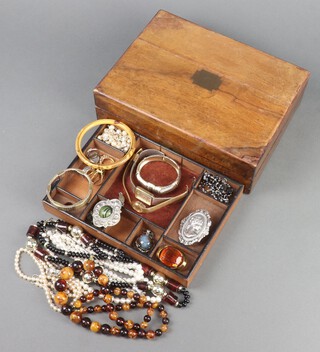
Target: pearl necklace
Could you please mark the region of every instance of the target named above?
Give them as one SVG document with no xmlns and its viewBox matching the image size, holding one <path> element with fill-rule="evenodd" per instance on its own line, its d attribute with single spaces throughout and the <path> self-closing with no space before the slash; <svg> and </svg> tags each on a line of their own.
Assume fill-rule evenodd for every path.
<svg viewBox="0 0 320 352">
<path fill-rule="evenodd" d="M 49 262 L 44 262 L 38 259 L 29 248 L 19 248 L 16 253 L 14 262 L 15 270 L 18 275 L 21 279 L 25 280 L 44 290 L 50 308 L 56 312 L 60 312 L 60 308 L 55 304 L 54 299 L 55 292 L 54 283 L 55 283 L 60 272 Z M 74 277 L 69 283 L 68 290 L 68 294 L 71 299 L 72 297 L 72 303 L 79 299 L 82 295 L 91 293 L 94 290 L 86 284 L 80 280 Z M 21 268 L 21 259 L 23 254 L 28 255 L 32 259 L 39 269 L 40 273 L 39 275 L 35 275 L 29 276 L 24 273 Z"/>
<path fill-rule="evenodd" d="M 190 296 L 188 291 L 176 281 L 168 279 L 162 274 L 144 264 L 137 263 L 123 252 L 83 232 L 82 228 L 70 225 L 60 220 L 55 221 L 51 220 L 38 222 L 37 225 L 31 225 L 27 232 L 28 239 L 26 248 L 39 267 L 50 267 L 53 269 L 47 271 L 49 276 L 45 282 L 40 287 L 48 286 L 49 291 L 53 287 L 51 275 L 52 270 L 59 268 L 77 265 L 77 261 L 73 258 L 90 259 L 94 259 L 100 269 L 107 274 L 110 287 L 130 288 L 139 294 L 143 294 L 148 302 L 154 303 L 163 301 L 179 308 L 186 307 L 190 301 Z M 94 292 L 88 284 L 97 280 L 87 273 L 81 277 L 77 277 L 79 291 L 73 296 L 78 296 L 80 291 L 83 295 Z M 128 298 L 113 297 L 112 300 L 114 304 L 123 303 L 130 303 Z M 171 291 L 166 291 L 165 287 L 184 296 L 183 300 L 179 301 L 178 297 Z M 66 259 L 59 257 L 61 256 L 74 260 L 71 264 Z M 152 296 L 146 295 L 147 290 L 151 292 Z M 20 268 L 17 272 L 23 278 Z M 17 259 L 19 265 L 20 257 Z M 50 302 L 52 303 L 52 293 Z"/>
<path fill-rule="evenodd" d="M 103 266 L 104 271 L 109 277 L 110 281 L 117 282 L 124 282 L 134 286 L 139 282 L 144 280 L 144 273 L 141 264 L 135 262 L 131 263 L 124 263 L 110 260 L 115 256 L 114 252 L 102 248 L 101 251 L 110 259 L 103 260 L 95 258 L 97 265 Z M 61 250 L 88 254 L 91 257 L 96 257 L 96 253 L 91 246 L 85 246 L 81 241 L 80 237 L 73 237 L 71 233 L 62 233 L 57 230 L 45 230 L 45 237 L 49 239 L 55 247 Z M 76 256 L 76 258 L 81 258 Z"/>
</svg>

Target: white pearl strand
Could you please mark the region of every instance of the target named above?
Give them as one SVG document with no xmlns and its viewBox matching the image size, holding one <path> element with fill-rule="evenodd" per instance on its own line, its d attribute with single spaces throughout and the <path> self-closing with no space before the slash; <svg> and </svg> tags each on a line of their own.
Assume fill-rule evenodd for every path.
<svg viewBox="0 0 320 352">
<path fill-rule="evenodd" d="M 100 260 L 96 259 L 95 261 L 97 265 L 102 266 L 104 270 L 104 273 L 108 276 L 110 281 L 117 282 L 125 282 L 129 284 L 136 285 L 136 283 L 144 280 L 144 273 L 142 267 L 142 265 L 135 262 L 131 263 L 113 262 L 109 259 L 105 260 Z M 84 252 L 92 256 L 96 256 L 96 253 L 88 245 L 88 247 L 83 244 L 80 239 L 72 237 L 71 235 L 57 231 L 47 230 L 46 234 L 50 239 L 54 246 L 65 251 Z M 101 248 L 102 251 L 111 258 L 117 254 L 102 248 Z"/>
<path fill-rule="evenodd" d="M 144 281 L 149 285 L 153 285 L 152 281 L 144 277 L 144 273 L 141 264 L 135 262 L 133 263 L 112 262 L 111 260 L 96 260 L 95 261 L 97 265 L 103 267 L 104 273 L 108 276 L 110 281 L 119 282 L 125 282 L 133 285 L 135 290 L 141 293 L 141 290 L 137 289 L 136 283 Z M 55 230 L 47 230 L 45 234 L 51 241 L 55 247 L 65 251 L 84 252 L 92 256 L 97 255 L 94 251 L 90 249 L 90 246 L 86 246 L 81 242 L 80 238 L 73 237 L 72 235 Z M 117 304 L 130 303 L 132 300 L 128 298 L 123 298 L 113 297 L 113 303 Z M 147 301 L 154 303 L 156 302 L 160 303 L 162 299 L 162 295 L 152 296 L 146 295 Z M 100 249 L 110 257 L 116 254 L 105 249 Z M 117 274 L 116 272 L 122 273 L 130 277 L 124 277 Z M 104 298 L 102 294 L 100 298 Z"/>
<path fill-rule="evenodd" d="M 27 281 L 44 290 L 50 308 L 56 312 L 60 312 L 60 307 L 55 304 L 54 299 L 55 293 L 54 282 L 58 279 L 59 271 L 51 263 L 42 261 L 36 257 L 30 249 L 24 248 L 20 248 L 16 253 L 14 262 L 15 270 L 20 278 Z M 69 297 L 72 298 L 72 304 L 83 295 L 85 295 L 93 291 L 93 289 L 83 282 L 74 277 L 68 281 L 68 289 L 66 292 Z M 21 258 L 24 253 L 30 256 L 38 267 L 40 272 L 40 275 L 29 276 L 23 273 L 20 266 L 21 262 Z"/>
</svg>

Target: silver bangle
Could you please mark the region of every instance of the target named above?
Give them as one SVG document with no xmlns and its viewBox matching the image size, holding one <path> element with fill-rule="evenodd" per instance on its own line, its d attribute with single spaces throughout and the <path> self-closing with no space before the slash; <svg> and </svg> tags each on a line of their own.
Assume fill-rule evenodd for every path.
<svg viewBox="0 0 320 352">
<path fill-rule="evenodd" d="M 168 193 L 177 188 L 180 182 L 181 178 L 181 170 L 178 164 L 172 159 L 164 155 L 163 156 L 159 155 L 151 155 L 141 160 L 136 169 L 136 177 L 139 183 L 143 186 L 148 190 L 160 194 L 164 194 Z M 168 164 L 174 168 L 177 174 L 176 178 L 171 184 L 164 186 L 159 186 L 147 181 L 143 179 L 141 175 L 141 171 L 145 165 L 149 163 L 156 161 L 163 162 Z"/>
<path fill-rule="evenodd" d="M 92 181 L 85 171 L 78 169 L 74 168 L 70 168 L 63 171 L 56 175 L 49 181 L 46 192 L 47 197 L 51 204 L 53 205 L 57 208 L 61 210 L 69 211 L 72 210 L 79 208 L 87 204 L 91 197 L 93 189 L 93 183 Z M 75 203 L 71 205 L 66 205 L 61 203 L 54 200 L 51 195 L 52 189 L 52 184 L 63 176 L 69 172 L 73 172 L 77 173 L 82 176 L 85 177 L 88 182 L 88 192 L 86 196 L 82 199 Z"/>
</svg>

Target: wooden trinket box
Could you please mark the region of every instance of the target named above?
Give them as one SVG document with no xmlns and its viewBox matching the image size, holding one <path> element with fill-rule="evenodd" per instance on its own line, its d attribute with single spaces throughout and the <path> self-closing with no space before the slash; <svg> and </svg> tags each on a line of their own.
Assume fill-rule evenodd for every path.
<svg viewBox="0 0 320 352">
<path fill-rule="evenodd" d="M 170 195 L 178 194 L 187 184 L 190 190 L 183 200 L 149 214 L 138 214 L 126 200 L 119 224 L 104 230 L 96 228 L 88 222 L 88 215 L 99 200 L 118 198 L 119 192 L 123 192 L 122 180 L 125 164 L 107 173 L 101 186 L 95 185 L 93 194 L 88 204 L 80 210 L 67 212 L 55 208 L 45 196 L 43 203 L 47 211 L 73 224 L 77 224 L 96 237 L 123 250 L 138 260 L 148 264 L 184 285 L 189 285 L 238 201 L 243 192 L 250 193 L 301 98 L 309 77 L 308 71 L 199 26 L 164 11 L 159 11 L 143 31 L 94 90 L 97 117 L 118 120 L 128 125 L 136 134 L 138 148 L 159 150 L 180 164 L 182 176 L 179 186 Z M 200 242 L 187 246 L 179 242 L 178 232 L 181 221 L 197 209 L 204 209 L 209 212 L 212 222 L 209 235 Z M 199 185 L 205 171 L 226 178 L 233 189 L 233 194 L 228 204 L 223 203 L 202 192 Z M 77 176 L 69 176 L 55 184 L 52 194 L 53 198 L 62 203 L 74 203 L 85 196 L 86 186 Z M 158 249 L 170 244 L 184 253 L 187 264 L 182 270 L 173 270 L 161 263 L 157 256 Z M 124 154 L 97 138 L 103 131 L 103 125 L 91 137 L 83 149 L 96 148 L 107 153 L 117 160 Z M 149 253 L 139 252 L 134 241 L 144 230 L 151 230 L 155 236 L 154 246 Z M 83 169 L 85 165 L 77 156 L 68 167 Z M 160 168 L 156 171 L 165 175 L 167 171 Z M 150 178 L 155 173 L 149 170 Z"/>
</svg>

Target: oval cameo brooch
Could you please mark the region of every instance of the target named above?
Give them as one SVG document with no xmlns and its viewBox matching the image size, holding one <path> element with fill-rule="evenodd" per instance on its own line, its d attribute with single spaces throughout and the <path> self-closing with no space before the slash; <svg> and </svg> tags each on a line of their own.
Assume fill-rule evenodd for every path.
<svg viewBox="0 0 320 352">
<path fill-rule="evenodd" d="M 182 244 L 187 245 L 191 245 L 195 243 L 200 241 L 209 234 L 209 231 L 212 223 L 209 212 L 205 210 L 201 209 L 191 213 L 185 218 L 181 221 L 179 230 L 178 232 L 179 236 L 179 240 Z"/>
</svg>

